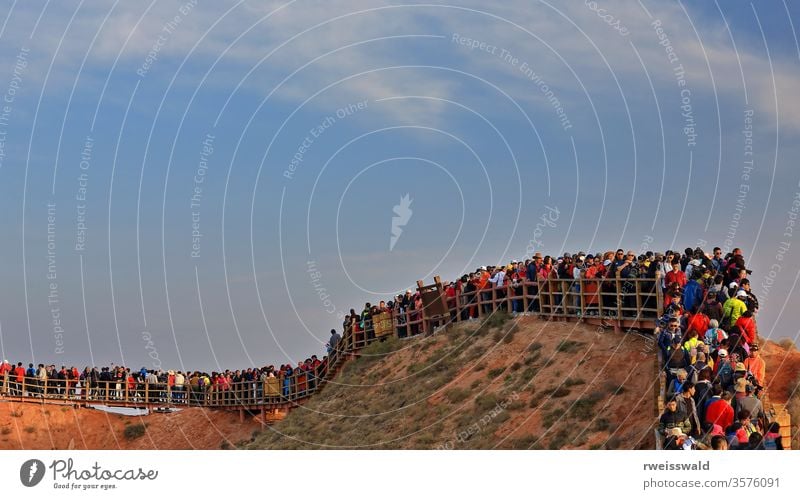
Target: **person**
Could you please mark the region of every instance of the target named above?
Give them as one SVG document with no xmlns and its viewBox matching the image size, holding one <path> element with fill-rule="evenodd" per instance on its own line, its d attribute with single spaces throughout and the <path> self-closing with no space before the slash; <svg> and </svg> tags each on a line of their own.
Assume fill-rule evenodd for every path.
<svg viewBox="0 0 800 499">
<path fill-rule="evenodd" d="M 676 397 L 681 394 L 684 383 L 688 380 L 688 371 L 684 369 L 680 369 L 675 372 L 675 378 L 668 384 L 666 392 L 666 398 L 669 399 Z"/>
<path fill-rule="evenodd" d="M 749 434 L 748 440 L 748 444 L 747 449 L 750 450 L 764 450 L 763 439 L 762 435 L 757 431 Z"/>
<path fill-rule="evenodd" d="M 542 259 L 542 255 L 537 252 L 529 262 L 526 269 L 526 279 L 529 283 L 527 292 L 529 296 L 528 308 L 527 312 L 531 313 L 535 313 L 540 311 L 538 296 L 538 285 L 537 280 L 541 269 Z"/>
<path fill-rule="evenodd" d="M 665 435 L 664 446 L 664 450 L 690 450 L 695 448 L 695 440 L 690 436 L 685 434 L 678 426 L 667 431 Z"/>
<path fill-rule="evenodd" d="M 677 397 L 678 403 L 678 411 L 685 413 L 690 424 L 690 428 L 687 432 L 688 435 L 695 437 L 699 436 L 701 428 L 696 405 L 694 400 L 695 390 L 695 384 L 687 380 L 682 384 L 680 396 Z"/>
<path fill-rule="evenodd" d="M 694 398 L 697 411 L 698 420 L 702 422 L 706 422 L 705 418 L 705 414 L 707 406 L 707 402 L 711 400 L 713 396 L 713 386 L 711 382 L 712 375 L 712 369 L 706 366 L 701 368 L 697 369 L 697 382 L 695 385 L 695 389 Z M 698 357 L 705 354 L 698 353 Z"/>
<path fill-rule="evenodd" d="M 18 362 L 18 363 L 14 370 L 15 384 L 14 395 L 23 395 L 23 389 L 25 374 L 25 369 L 22 364 L 22 362 Z"/>
<path fill-rule="evenodd" d="M 372 324 L 372 308 L 371 303 L 367 302 L 360 316 L 360 329 L 366 332 L 366 339 L 367 341 L 371 340 L 375 338 L 374 331 Z"/>
<path fill-rule="evenodd" d="M 668 320 L 666 327 L 660 329 L 658 337 L 658 345 L 662 352 L 662 357 L 665 363 L 668 360 L 670 351 L 673 344 L 673 340 L 676 338 L 680 339 L 681 335 L 679 323 L 678 319 L 673 317 Z"/>
<path fill-rule="evenodd" d="M 689 353 L 681 346 L 681 341 L 680 337 L 674 337 L 666 361 L 665 368 L 667 372 L 667 381 L 668 385 L 676 376 L 680 370 L 686 370 L 691 365 Z"/>
<path fill-rule="evenodd" d="M 705 315 L 711 320 L 715 320 L 718 322 L 722 319 L 723 313 L 722 307 L 717 298 L 717 290 L 710 289 L 707 294 L 705 300 L 700 307 L 699 311 Z"/>
<path fill-rule="evenodd" d="M 709 402 L 705 412 L 705 418 L 707 423 L 713 424 L 717 424 L 723 428 L 729 427 L 734 421 L 734 412 L 730 402 L 732 398 L 730 392 L 719 390 L 719 396 L 716 392 L 715 387 L 715 394 Z"/>
<path fill-rule="evenodd" d="M 505 287 L 506 273 L 503 267 L 495 267 L 493 270 L 488 281 L 489 283 L 489 289 L 495 289 L 494 295 L 499 301 L 500 306 L 494 303 L 491 306 L 492 309 L 503 307 L 505 306 L 505 301 L 501 299 L 505 298 L 506 285 Z M 490 292 L 489 296 L 491 301 L 492 297 Z"/>
<path fill-rule="evenodd" d="M 676 283 L 682 290 L 687 283 L 687 279 L 685 273 L 681 270 L 681 266 L 680 262 L 674 262 L 672 265 L 672 270 L 666 274 L 665 279 L 665 285 L 668 287 L 674 283 Z"/>
<path fill-rule="evenodd" d="M 749 278 L 744 278 L 739 281 L 740 289 L 746 292 L 745 303 L 748 309 L 754 316 L 757 312 L 759 307 L 759 303 L 756 295 L 752 291 Z"/>
<path fill-rule="evenodd" d="M 745 359 L 744 364 L 746 370 L 752 374 L 759 386 L 765 386 L 765 371 L 766 369 L 764 360 L 760 357 L 759 344 L 753 343 L 750 347 L 750 351 L 749 356 Z"/>
<path fill-rule="evenodd" d="M 697 272 L 694 272 L 683 288 L 683 304 L 685 309 L 690 311 L 695 310 L 695 307 L 699 308 L 702 305 L 705 292 L 699 281 L 701 277 Z"/>
<path fill-rule="evenodd" d="M 734 411 L 738 413 L 743 410 L 747 410 L 751 414 L 752 418 L 758 421 L 765 421 L 766 414 L 765 413 L 761 402 L 753 393 L 753 388 L 751 385 L 744 383 L 744 396 L 735 399 Z"/>
<path fill-rule="evenodd" d="M 726 301 L 723 306 L 723 319 L 722 328 L 726 330 L 730 329 L 731 326 L 736 324 L 737 321 L 748 308 L 743 300 L 748 294 L 743 290 L 738 290 L 736 295 Z"/>
<path fill-rule="evenodd" d="M 716 435 L 711 438 L 711 446 L 712 450 L 729 450 L 727 440 L 724 435 Z"/>
<path fill-rule="evenodd" d="M 709 327 L 704 335 L 704 343 L 711 346 L 715 349 L 719 347 L 720 343 L 727 338 L 727 334 L 723 330 L 719 328 L 719 322 L 715 319 L 711 319 L 709 322 Z"/>
<path fill-rule="evenodd" d="M 733 384 L 734 366 L 732 366 L 726 349 L 720 348 L 717 353 L 717 361 L 714 368 L 715 380 L 721 384 L 724 389 L 729 389 Z"/>
<path fill-rule="evenodd" d="M 705 334 L 709 328 L 710 324 L 710 318 L 701 312 L 695 312 L 689 319 L 687 323 L 686 334 L 690 337 L 694 336 L 699 337 L 698 341 L 705 339 Z"/>
<path fill-rule="evenodd" d="M 749 345 L 756 342 L 757 338 L 757 328 L 756 323 L 753 317 L 753 313 L 750 309 L 746 309 L 735 323 L 735 327 L 738 327 L 741 332 L 741 339 L 743 343 L 749 347 Z"/>
<path fill-rule="evenodd" d="M 713 253 L 711 261 L 711 265 L 714 271 L 719 274 L 723 271 L 724 265 L 724 261 L 722 257 L 722 250 L 718 247 L 713 248 Z"/>
<path fill-rule="evenodd" d="M 782 438 L 780 434 L 780 427 L 779 423 L 775 422 L 771 422 L 768 426 L 767 432 L 764 435 L 763 442 L 765 450 L 784 450 L 782 442 Z"/>
<path fill-rule="evenodd" d="M 327 352 L 330 356 L 332 352 L 336 351 L 338 345 L 341 339 L 341 337 L 335 329 L 330 330 L 331 335 L 327 347 Z"/>
<path fill-rule="evenodd" d="M 754 433 L 758 432 L 758 429 L 755 424 L 753 424 L 752 416 L 749 410 L 742 409 L 737 414 L 737 419 L 745 433 L 748 438 Z"/>
<path fill-rule="evenodd" d="M 665 436 L 667 436 L 667 431 L 677 427 L 683 432 L 692 428 L 687 414 L 679 410 L 678 401 L 676 398 L 672 398 L 666 404 L 664 413 L 659 417 L 659 431 Z"/>
<path fill-rule="evenodd" d="M 174 390 L 173 394 L 175 401 L 182 402 L 184 398 L 184 393 L 185 377 L 182 371 L 177 371 L 175 375 Z"/>
</svg>

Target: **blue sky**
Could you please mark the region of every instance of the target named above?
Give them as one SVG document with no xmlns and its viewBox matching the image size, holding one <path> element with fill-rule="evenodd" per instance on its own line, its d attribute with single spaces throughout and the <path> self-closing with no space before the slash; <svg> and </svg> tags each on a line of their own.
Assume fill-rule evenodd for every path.
<svg viewBox="0 0 800 499">
<path fill-rule="evenodd" d="M 758 318 L 762 335 L 797 337 L 798 312 L 794 308 L 798 245 L 785 229 L 800 186 L 797 166 L 800 107 L 792 93 L 800 86 L 800 50 L 796 34 L 800 8 L 787 2 L 501 2 L 402 2 L 380 1 L 158 2 L 5 1 L 0 12 L 0 90 L 6 100 L 0 184 L 2 251 L 0 310 L 3 355 L 11 360 L 98 365 L 111 362 L 189 368 L 244 367 L 299 359 L 322 351 L 330 328 L 340 325 L 339 314 L 411 287 L 418 278 L 453 277 L 480 265 L 525 257 L 541 216 L 558 210 L 557 220 L 536 235 L 536 250 L 546 253 L 617 248 L 681 249 L 701 243 L 743 247 L 764 306 Z M 412 214 L 394 248 L 389 250 L 394 206 L 409 193 Z M 54 203 L 54 240 L 48 248 L 48 203 Z M 82 213 L 87 227 L 84 248 L 75 248 Z M 48 250 L 55 256 L 55 279 L 48 275 Z M 75 199 L 84 183 L 87 201 Z M 55 285 L 57 302 L 47 301 Z"/>
</svg>

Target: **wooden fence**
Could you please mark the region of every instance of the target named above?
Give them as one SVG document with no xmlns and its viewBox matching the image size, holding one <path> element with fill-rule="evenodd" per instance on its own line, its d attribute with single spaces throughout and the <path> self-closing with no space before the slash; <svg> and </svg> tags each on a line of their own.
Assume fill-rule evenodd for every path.
<svg viewBox="0 0 800 499">
<path fill-rule="evenodd" d="M 497 287 L 469 292 L 446 298 L 448 315 L 430 316 L 424 307 L 418 310 L 387 310 L 376 316 L 352 321 L 343 332 L 341 340 L 322 365 L 311 371 L 295 370 L 292 375 L 221 385 L 201 386 L 195 378 L 187 377 L 183 386 L 171 386 L 166 383 L 142 383 L 123 380 L 103 381 L 24 378 L 19 380 L 8 373 L 0 379 L 0 396 L 23 400 L 39 399 L 43 402 L 138 407 L 205 407 L 235 409 L 284 408 L 297 405 L 321 389 L 346 360 L 374 341 L 380 341 L 390 336 L 402 338 L 431 333 L 437 328 L 451 323 L 481 318 L 500 311 L 530 313 L 549 319 L 580 320 L 618 327 L 652 325 L 652 321 L 663 312 L 663 300 L 660 287 L 655 279 L 623 279 L 618 276 L 614 279 L 552 279 L 522 282 L 517 286 Z"/>
</svg>

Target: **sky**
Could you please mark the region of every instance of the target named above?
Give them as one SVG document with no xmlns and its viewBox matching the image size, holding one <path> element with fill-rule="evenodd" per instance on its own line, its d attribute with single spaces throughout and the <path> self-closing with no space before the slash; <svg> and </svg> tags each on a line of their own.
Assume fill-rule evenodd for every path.
<svg viewBox="0 0 800 499">
<path fill-rule="evenodd" d="M 331 328 L 340 327 L 342 314 L 441 275 L 446 281 L 478 267 L 531 255 L 624 248 L 660 251 L 698 246 L 743 249 L 761 305 L 758 321 L 762 336 L 797 338 L 800 246 L 793 235 L 800 205 L 800 170 L 797 166 L 800 105 L 794 94 L 800 86 L 800 4 L 782 1 L 458 1 L 86 1 L 2 0 L 0 10 L 0 350 L 6 359 L 82 366 L 118 364 L 168 369 L 240 368 L 297 361 L 323 352 Z"/>
</svg>

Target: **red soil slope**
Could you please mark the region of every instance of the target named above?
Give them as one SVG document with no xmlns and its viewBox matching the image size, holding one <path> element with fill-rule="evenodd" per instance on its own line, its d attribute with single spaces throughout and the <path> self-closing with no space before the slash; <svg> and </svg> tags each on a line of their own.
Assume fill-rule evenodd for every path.
<svg viewBox="0 0 800 499">
<path fill-rule="evenodd" d="M 111 414 L 99 410 L 40 404 L 1 402 L 0 407 L 0 449 L 218 449 L 225 446 L 233 446 L 250 440 L 255 430 L 261 429 L 261 424 L 251 417 L 246 417 L 244 423 L 240 422 L 238 412 L 213 411 L 201 408 L 192 408 L 169 414 L 154 414 L 134 417 Z M 139 424 L 145 424 L 147 429 L 144 435 L 131 440 L 125 437 L 125 427 Z"/>
</svg>

